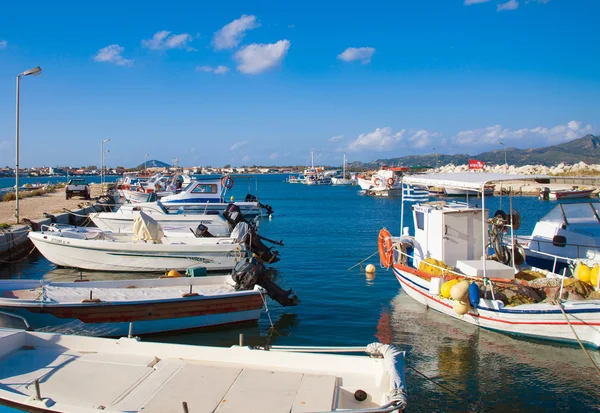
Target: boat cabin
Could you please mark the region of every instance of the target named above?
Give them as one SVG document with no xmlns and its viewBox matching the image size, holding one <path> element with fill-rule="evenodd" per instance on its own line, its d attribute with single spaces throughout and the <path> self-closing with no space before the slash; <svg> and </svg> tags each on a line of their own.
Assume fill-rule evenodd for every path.
<svg viewBox="0 0 600 413">
<path fill-rule="evenodd" d="M 417 204 L 412 206 L 416 245 L 414 253 L 416 267 L 421 260 L 431 257 L 442 262 L 451 267 L 456 267 L 458 260 L 481 260 L 483 253 L 482 230 L 483 221 L 488 219 L 488 210 L 483 211 L 479 208 L 470 207 L 466 204 L 460 203 L 430 202 L 432 203 Z"/>
<path fill-rule="evenodd" d="M 184 203 L 220 203 L 224 202 L 224 194 L 228 188 L 222 184 L 229 177 L 223 177 L 222 179 L 219 177 L 212 177 L 205 179 L 199 179 L 188 184 L 179 194 L 162 197 L 161 201 L 167 204 L 171 202 Z"/>
</svg>

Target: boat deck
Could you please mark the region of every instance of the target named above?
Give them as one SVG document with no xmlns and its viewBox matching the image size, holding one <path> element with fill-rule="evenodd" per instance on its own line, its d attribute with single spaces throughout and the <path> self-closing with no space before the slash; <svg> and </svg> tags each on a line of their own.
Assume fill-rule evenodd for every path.
<svg viewBox="0 0 600 413">
<path fill-rule="evenodd" d="M 336 404 L 338 380 L 336 376 L 244 367 L 244 366 L 169 358 L 160 359 L 154 356 L 77 351 L 66 349 L 23 346 L 17 351 L 0 358 L 3 367 L 0 373 L 0 389 L 18 396 L 35 397 L 35 380 L 39 378 L 41 401 L 37 402 L 43 408 L 75 406 L 79 412 L 91 409 L 110 411 L 177 413 L 182 411 L 182 403 L 186 402 L 191 412 L 288 412 L 331 411 Z"/>
</svg>

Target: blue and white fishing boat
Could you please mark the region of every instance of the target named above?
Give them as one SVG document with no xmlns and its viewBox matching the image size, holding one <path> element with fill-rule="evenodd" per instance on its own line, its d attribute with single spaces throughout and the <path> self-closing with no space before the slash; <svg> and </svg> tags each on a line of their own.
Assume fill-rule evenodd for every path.
<svg viewBox="0 0 600 413">
<path fill-rule="evenodd" d="M 596 348 L 600 347 L 600 299 L 596 299 L 598 286 L 561 275 L 524 266 L 525 255 L 513 232 L 520 224 L 520 217 L 516 211 L 503 212 L 499 211 L 490 217 L 483 197 L 477 200 L 481 207 L 473 207 L 465 203 L 447 203 L 443 201 L 414 203 L 412 207 L 414 234 L 410 234 L 403 221 L 404 201 L 402 205 L 401 226 L 403 233 L 401 237 L 393 237 L 385 227 L 379 234 L 379 252 L 382 265 L 392 270 L 404 292 L 417 301 L 448 316 L 485 328 L 511 334 L 567 342 L 579 342 Z M 483 191 L 487 185 L 518 180 L 531 180 L 540 177 L 482 173 L 454 173 L 448 174 L 414 175 L 404 177 L 403 183 L 420 187 L 439 186 L 479 191 Z"/>
<path fill-rule="evenodd" d="M 220 177 L 212 177 L 204 178 L 193 181 L 178 194 L 162 197 L 161 201 L 164 207 L 169 210 L 173 209 L 178 210 L 183 207 L 182 211 L 189 213 L 192 211 L 217 211 L 221 212 L 225 211 L 229 203 L 234 203 L 240 208 L 241 212 L 245 217 L 252 218 L 258 216 L 268 216 L 272 214 L 273 210 L 271 206 L 261 203 L 255 195 L 248 194 L 243 201 L 236 201 L 226 202 L 225 197 L 228 190 L 232 189 L 234 182 L 233 177 L 227 175 Z"/>
</svg>

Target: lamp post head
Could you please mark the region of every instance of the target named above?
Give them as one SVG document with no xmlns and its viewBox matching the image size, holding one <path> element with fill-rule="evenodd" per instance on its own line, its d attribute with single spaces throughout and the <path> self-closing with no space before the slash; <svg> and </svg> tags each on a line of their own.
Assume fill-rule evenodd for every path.
<svg viewBox="0 0 600 413">
<path fill-rule="evenodd" d="M 104 143 L 110 142 L 112 140 L 109 138 L 102 141 Z"/>
<path fill-rule="evenodd" d="M 19 76 L 26 76 L 33 75 L 37 76 L 41 74 L 42 70 L 38 65 L 37 67 L 27 70 L 20 74 Z"/>
<path fill-rule="evenodd" d="M 501 145 L 504 146 L 504 143 L 502 142 L 497 142 Z"/>
</svg>

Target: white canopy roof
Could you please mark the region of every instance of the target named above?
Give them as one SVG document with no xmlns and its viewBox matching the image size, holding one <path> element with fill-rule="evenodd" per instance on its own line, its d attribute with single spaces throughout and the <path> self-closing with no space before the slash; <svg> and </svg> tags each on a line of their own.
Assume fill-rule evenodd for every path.
<svg viewBox="0 0 600 413">
<path fill-rule="evenodd" d="M 532 181 L 536 179 L 547 179 L 550 177 L 543 175 L 523 175 L 496 173 L 475 172 L 459 172 L 455 173 L 433 174 L 426 174 L 408 175 L 403 177 L 403 183 L 418 186 L 437 186 L 466 189 L 481 190 L 483 185 L 512 181 Z"/>
</svg>

